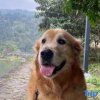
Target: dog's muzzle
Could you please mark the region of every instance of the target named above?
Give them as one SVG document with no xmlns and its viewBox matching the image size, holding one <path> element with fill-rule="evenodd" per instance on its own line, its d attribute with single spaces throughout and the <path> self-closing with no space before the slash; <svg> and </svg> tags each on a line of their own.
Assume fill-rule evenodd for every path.
<svg viewBox="0 0 100 100">
<path fill-rule="evenodd" d="M 43 76 L 45 76 L 50 77 L 58 72 L 63 68 L 66 63 L 66 60 L 62 60 L 62 61 L 58 66 L 52 63 L 52 62 L 54 55 L 53 51 L 49 49 L 47 49 L 43 50 L 40 54 L 41 60 L 40 71 Z"/>
<path fill-rule="evenodd" d="M 40 65 L 40 71 L 43 76 L 50 77 L 53 75 L 54 75 L 62 69 L 63 69 L 64 65 L 65 67 L 66 61 L 67 60 L 63 60 L 60 64 L 59 66 L 53 65 L 55 64 L 49 64 L 51 65 L 47 64 L 44 64 Z"/>
<path fill-rule="evenodd" d="M 48 49 L 46 49 L 42 51 L 41 54 L 42 63 L 45 65 L 50 64 L 52 60 L 53 56 L 54 55 L 52 50 Z"/>
</svg>

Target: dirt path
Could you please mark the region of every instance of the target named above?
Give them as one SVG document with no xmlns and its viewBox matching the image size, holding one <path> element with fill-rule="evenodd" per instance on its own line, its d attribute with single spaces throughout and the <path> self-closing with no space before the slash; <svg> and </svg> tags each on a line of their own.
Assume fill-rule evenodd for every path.
<svg viewBox="0 0 100 100">
<path fill-rule="evenodd" d="M 17 69 L 16 67 L 16 71 L 15 69 L 10 72 L 8 72 L 10 73 L 4 76 L 5 77 L 0 78 L 0 100 L 25 100 L 26 96 L 26 91 L 27 85 L 31 70 L 30 69 L 32 65 L 33 64 L 25 64 L 21 66 L 20 65 Z"/>
<path fill-rule="evenodd" d="M 0 78 L 0 100 L 26 100 L 26 91 L 28 82 L 31 72 L 32 63 L 28 63 L 30 64 L 25 64 L 18 67 L 13 70 L 6 75 L 4 77 Z M 100 100 L 99 98 L 97 99 L 90 98 L 90 99 L 87 100 Z"/>
</svg>

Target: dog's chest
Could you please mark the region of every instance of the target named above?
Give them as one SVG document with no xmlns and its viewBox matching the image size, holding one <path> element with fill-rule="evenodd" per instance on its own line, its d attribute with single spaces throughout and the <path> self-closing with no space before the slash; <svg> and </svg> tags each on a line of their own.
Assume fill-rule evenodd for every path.
<svg viewBox="0 0 100 100">
<path fill-rule="evenodd" d="M 59 90 L 57 93 L 50 92 L 46 93 L 40 92 L 38 98 L 38 100 L 75 100 L 75 98 L 74 98 L 72 93 L 71 92 L 67 93 L 66 92 L 61 94 L 60 92 L 59 94 Z"/>
<path fill-rule="evenodd" d="M 39 89 L 38 92 L 39 90 L 38 100 L 66 100 L 66 93 L 63 88 L 62 88 L 58 85 L 54 86 L 50 86 L 43 84 L 41 88 L 41 86 L 37 88 Z"/>
<path fill-rule="evenodd" d="M 81 89 L 77 88 L 76 89 L 72 87 L 68 87 L 66 86 L 62 88 L 58 85 L 54 86 L 49 86 L 45 84 L 42 84 L 42 88 L 39 84 L 38 91 L 39 91 L 38 100 L 77 100 L 81 100 L 81 99 L 80 99 L 79 99 L 79 95 L 83 96 L 81 97 L 84 98 L 85 98 L 83 92 L 82 93 Z M 82 100 L 85 100 L 86 100 L 86 99 L 82 99 Z"/>
</svg>

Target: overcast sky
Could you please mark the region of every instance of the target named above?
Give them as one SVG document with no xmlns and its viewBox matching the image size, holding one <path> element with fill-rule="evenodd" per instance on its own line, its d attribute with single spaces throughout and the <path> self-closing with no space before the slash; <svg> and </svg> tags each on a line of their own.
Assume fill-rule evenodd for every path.
<svg viewBox="0 0 100 100">
<path fill-rule="evenodd" d="M 35 0 L 0 0 L 0 9 L 18 9 L 31 10 L 35 10 L 35 9 L 38 4 L 33 1 Z"/>
</svg>

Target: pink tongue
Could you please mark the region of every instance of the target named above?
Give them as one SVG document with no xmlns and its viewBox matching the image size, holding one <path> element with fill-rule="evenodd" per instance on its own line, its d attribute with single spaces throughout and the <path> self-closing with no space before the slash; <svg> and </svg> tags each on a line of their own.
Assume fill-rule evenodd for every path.
<svg viewBox="0 0 100 100">
<path fill-rule="evenodd" d="M 55 66 L 47 66 L 41 65 L 40 71 L 42 75 L 47 76 L 51 76 L 53 73 Z"/>
</svg>

